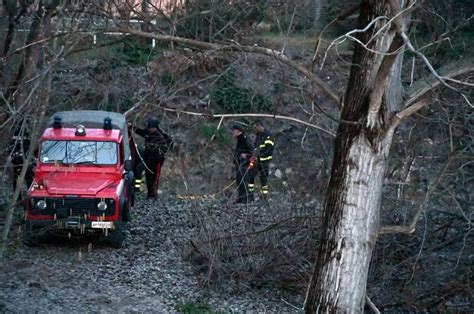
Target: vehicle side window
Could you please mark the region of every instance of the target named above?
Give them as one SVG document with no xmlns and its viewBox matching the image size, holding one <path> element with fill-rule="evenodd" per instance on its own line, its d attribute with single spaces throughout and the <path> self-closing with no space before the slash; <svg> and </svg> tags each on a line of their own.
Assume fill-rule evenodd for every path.
<svg viewBox="0 0 474 314">
<path fill-rule="evenodd" d="M 120 152 L 120 161 L 122 165 L 124 162 L 124 141 L 122 140 L 119 146 L 120 147 L 119 152 L 120 150 L 119 154 Z"/>
</svg>

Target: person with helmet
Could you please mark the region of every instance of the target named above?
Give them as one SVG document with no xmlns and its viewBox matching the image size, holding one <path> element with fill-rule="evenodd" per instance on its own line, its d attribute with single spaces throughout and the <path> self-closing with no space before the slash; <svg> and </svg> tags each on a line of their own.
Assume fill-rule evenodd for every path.
<svg viewBox="0 0 474 314">
<path fill-rule="evenodd" d="M 17 182 L 19 177 L 23 166 L 27 161 L 27 156 L 30 145 L 30 139 L 29 132 L 22 127 L 20 127 L 15 130 L 13 135 L 10 139 L 9 145 L 7 151 L 11 157 L 11 161 L 13 168 L 13 190 L 16 190 Z M 32 165 L 29 165 L 26 173 L 24 179 L 25 184 L 28 189 L 32 183 L 34 174 Z"/>
<path fill-rule="evenodd" d="M 262 120 L 257 120 L 252 123 L 256 136 L 254 144 L 256 151 L 255 150 L 256 163 L 256 167 L 254 167 L 250 175 L 249 184 L 249 191 L 253 192 L 255 187 L 254 182 L 255 182 L 255 178 L 259 173 L 261 188 L 261 193 L 264 198 L 268 195 L 269 191 L 268 186 L 269 169 L 269 165 L 271 161 L 274 148 L 274 141 L 271 134 L 264 126 Z"/>
<path fill-rule="evenodd" d="M 162 165 L 163 165 L 167 151 L 172 147 L 172 138 L 159 127 L 159 120 L 155 117 L 148 119 L 147 124 L 145 129 L 134 127 L 132 128 L 135 133 L 144 138 L 145 142 L 145 148 L 142 157 L 143 165 L 145 169 L 146 185 L 149 198 L 155 198 L 157 194 Z M 135 180 L 141 180 L 141 171 L 135 171 L 137 172 Z"/>
<path fill-rule="evenodd" d="M 251 162 L 253 151 L 254 150 L 253 146 L 246 136 L 245 131 L 241 123 L 235 123 L 232 127 L 233 136 L 236 140 L 236 144 L 233 161 L 235 165 L 236 173 L 236 181 L 238 192 L 238 197 L 235 203 L 245 203 L 253 201 L 253 194 L 250 194 L 248 190 L 248 182 L 250 173 L 249 166 Z"/>
</svg>

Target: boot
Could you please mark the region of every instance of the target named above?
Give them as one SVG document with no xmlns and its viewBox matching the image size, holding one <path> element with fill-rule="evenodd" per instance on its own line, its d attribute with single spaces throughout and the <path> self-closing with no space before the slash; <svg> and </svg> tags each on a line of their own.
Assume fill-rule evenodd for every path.
<svg viewBox="0 0 474 314">
<path fill-rule="evenodd" d="M 251 203 L 255 201 L 254 196 L 253 194 L 249 194 L 247 197 L 248 204 L 249 203 Z"/>
</svg>

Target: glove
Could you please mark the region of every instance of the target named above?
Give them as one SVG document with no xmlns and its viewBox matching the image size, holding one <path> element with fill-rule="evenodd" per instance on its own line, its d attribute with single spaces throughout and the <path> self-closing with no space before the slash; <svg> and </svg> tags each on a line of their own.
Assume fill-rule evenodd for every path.
<svg viewBox="0 0 474 314">
<path fill-rule="evenodd" d="M 252 155 L 249 159 L 250 162 L 249 163 L 248 169 L 250 170 L 254 168 L 256 160 L 256 157 Z"/>
</svg>

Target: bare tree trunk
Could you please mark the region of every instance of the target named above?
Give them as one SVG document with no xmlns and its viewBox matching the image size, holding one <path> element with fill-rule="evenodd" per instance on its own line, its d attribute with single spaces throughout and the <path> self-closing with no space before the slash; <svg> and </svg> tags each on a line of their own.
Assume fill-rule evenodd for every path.
<svg viewBox="0 0 474 314">
<path fill-rule="evenodd" d="M 367 275 L 373 249 L 375 245 L 379 223 L 379 214 L 384 174 L 386 170 L 386 161 L 390 147 L 392 136 L 373 144 L 364 133 L 351 127 L 346 128 L 347 135 L 339 136 L 336 141 L 338 148 L 334 157 L 332 173 L 324 209 L 323 227 L 324 231 L 315 272 L 312 279 L 306 306 L 307 313 L 322 312 L 362 312 L 365 300 Z"/>
<path fill-rule="evenodd" d="M 9 51 L 10 50 L 10 46 L 14 36 L 15 27 L 16 23 L 15 18 L 18 13 L 18 9 L 16 1 L 6 0 L 4 0 L 3 3 L 5 10 L 8 14 L 8 29 L 5 38 L 3 46 L 3 51 L 2 56 L 5 57 Z"/>
<path fill-rule="evenodd" d="M 318 28 L 320 22 L 322 9 L 323 5 L 323 0 L 311 0 L 312 5 L 313 9 L 313 19 L 312 17 L 313 23 L 313 27 Z"/>
<path fill-rule="evenodd" d="M 23 59 L 12 83 L 6 92 L 5 97 L 12 103 L 20 104 L 23 103 L 24 95 L 28 94 L 28 87 L 23 84 L 24 81 L 34 76 L 40 61 L 40 50 L 37 46 L 31 45 L 25 48 Z M 44 1 L 39 1 L 38 8 L 34 15 L 27 38 L 26 43 L 28 45 L 34 42 L 44 36 L 45 28 L 50 22 L 51 17 L 59 4 L 59 0 L 49 1 L 49 5 L 45 6 Z M 14 99 L 10 99 L 14 94 L 19 94 Z"/>
<path fill-rule="evenodd" d="M 36 140 L 43 121 L 44 115 L 44 105 L 42 105 L 40 109 L 40 114 L 38 118 L 34 123 L 32 138 L 33 139 L 26 155 L 27 157 L 21 169 L 17 182 L 14 193 L 10 201 L 6 214 L 6 218 L 4 228 L 1 236 L 0 249 L 0 262 L 3 259 L 5 250 L 8 244 L 8 238 L 9 234 L 13 221 L 14 212 L 18 205 L 17 201 L 19 199 L 24 182 L 26 173 L 33 159 L 35 147 L 37 145 Z M 49 100 L 49 94 L 48 96 L 48 102 Z"/>
<path fill-rule="evenodd" d="M 380 107 L 385 86 L 390 84 L 391 69 L 396 59 L 396 54 L 381 58 L 382 54 L 375 54 L 373 50 L 385 51 L 394 49 L 400 46 L 399 38 L 388 32 L 381 33 L 375 40 L 369 41 L 384 24 L 378 23 L 366 32 L 360 34 L 359 38 L 363 43 L 367 43 L 367 49 L 360 45 L 356 45 L 353 57 L 353 64 L 340 120 L 349 122 L 340 124 L 337 135 L 331 176 L 324 206 L 322 235 L 314 272 L 308 290 L 305 306 L 306 313 L 361 313 L 364 307 L 368 269 L 377 237 L 384 174 L 387 167 L 387 160 L 394 132 L 387 130 L 388 116 L 385 105 Z M 360 7 L 359 28 L 365 28 L 376 16 L 387 15 L 385 1 L 365 0 Z M 371 110 L 375 101 L 378 106 L 375 114 Z"/>
</svg>

